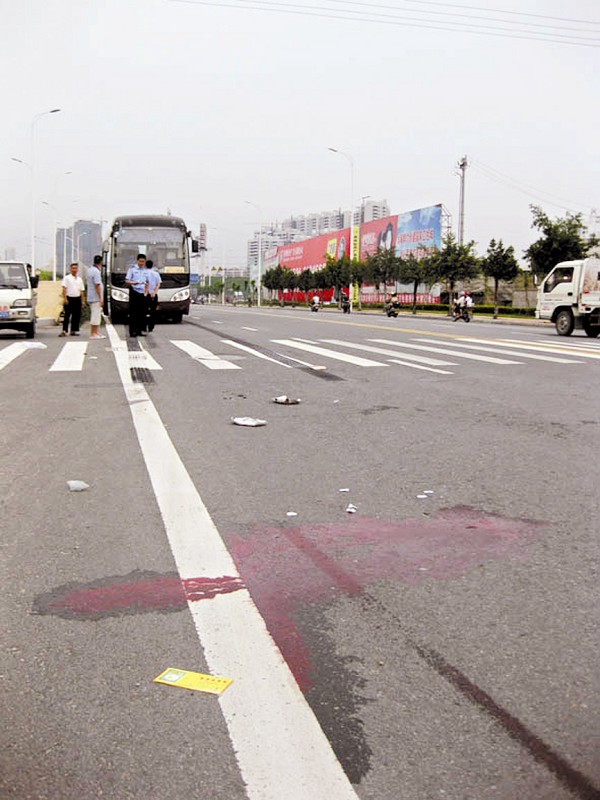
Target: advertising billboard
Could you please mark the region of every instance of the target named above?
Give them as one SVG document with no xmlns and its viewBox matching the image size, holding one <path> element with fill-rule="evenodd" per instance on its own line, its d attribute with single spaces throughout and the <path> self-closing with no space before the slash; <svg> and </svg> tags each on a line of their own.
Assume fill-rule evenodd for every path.
<svg viewBox="0 0 600 800">
<path fill-rule="evenodd" d="M 396 233 L 396 255 L 402 257 L 412 255 L 418 259 L 425 257 L 434 249 L 441 249 L 441 219 L 442 207 L 440 203 L 439 205 L 418 209 L 398 215 Z"/>
<path fill-rule="evenodd" d="M 396 239 L 397 222 L 398 216 L 394 215 L 362 224 L 360 228 L 360 241 L 359 256 L 360 260 L 364 260 L 367 256 L 376 253 L 377 249 L 386 250 L 392 249 L 395 245 Z"/>
<path fill-rule="evenodd" d="M 306 269 L 313 271 L 323 269 L 326 265 L 327 256 L 337 259 L 341 258 L 344 254 L 349 255 L 350 243 L 350 229 L 343 229 L 299 242 L 279 247 L 278 252 L 278 259 L 281 266 L 296 272 L 301 272 Z"/>
</svg>

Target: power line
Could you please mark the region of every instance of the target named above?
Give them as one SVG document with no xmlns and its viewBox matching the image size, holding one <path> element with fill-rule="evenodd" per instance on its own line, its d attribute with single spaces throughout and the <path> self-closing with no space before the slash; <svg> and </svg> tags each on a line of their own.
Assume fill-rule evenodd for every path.
<svg viewBox="0 0 600 800">
<path fill-rule="evenodd" d="M 553 33 L 551 25 L 551 30 L 522 30 L 518 28 L 482 25 L 478 23 L 472 24 L 448 20 L 443 23 L 436 20 L 428 20 L 417 17 L 390 15 L 373 12 L 357 11 L 347 8 L 343 9 L 344 14 L 332 13 L 335 9 L 326 9 L 294 3 L 285 5 L 267 0 L 241 0 L 237 3 L 225 3 L 212 0 L 169 0 L 174 2 L 215 7 L 309 16 L 339 20 L 366 22 L 406 27 L 414 27 L 451 32 L 463 32 L 494 36 L 504 38 L 517 39 L 596 48 L 600 45 L 600 39 L 565 34 Z M 513 25 L 511 21 L 497 20 L 489 18 L 488 22 L 500 22 L 504 25 Z M 414 13 L 431 13 L 416 11 Z"/>
</svg>

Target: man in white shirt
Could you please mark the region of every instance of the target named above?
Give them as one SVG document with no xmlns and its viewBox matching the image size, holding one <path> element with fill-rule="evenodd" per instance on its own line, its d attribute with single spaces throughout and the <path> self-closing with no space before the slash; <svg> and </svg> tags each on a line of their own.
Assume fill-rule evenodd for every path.
<svg viewBox="0 0 600 800">
<path fill-rule="evenodd" d="M 63 328 L 59 336 L 64 337 L 68 335 L 70 322 L 72 336 L 80 336 L 79 330 L 82 306 L 85 304 L 85 287 L 82 279 L 78 274 L 78 264 L 73 262 L 70 266 L 70 273 L 63 278 L 62 285 L 64 313 L 63 324 Z"/>
</svg>

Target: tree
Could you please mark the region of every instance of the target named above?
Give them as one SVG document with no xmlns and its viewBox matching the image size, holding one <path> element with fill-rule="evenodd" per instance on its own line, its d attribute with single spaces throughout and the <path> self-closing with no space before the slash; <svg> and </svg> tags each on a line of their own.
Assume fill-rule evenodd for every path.
<svg viewBox="0 0 600 800">
<path fill-rule="evenodd" d="M 449 233 L 444 239 L 442 249 L 431 256 L 430 264 L 435 280 L 442 280 L 447 283 L 449 292 L 449 313 L 451 313 L 451 308 L 456 282 L 468 280 L 478 275 L 480 271 L 480 263 L 474 252 L 475 243 L 472 241 L 467 244 L 458 245 L 453 234 Z"/>
<path fill-rule="evenodd" d="M 435 276 L 433 268 L 435 261 L 432 263 L 431 257 L 426 257 L 422 259 L 418 259 L 411 253 L 405 258 L 399 258 L 398 263 L 399 267 L 398 272 L 398 278 L 400 282 L 413 285 L 413 302 L 412 313 L 416 315 L 416 297 L 419 284 L 425 282 L 429 282 L 431 278 Z"/>
<path fill-rule="evenodd" d="M 382 249 L 378 248 L 376 252 L 367 256 L 366 263 L 366 273 L 368 280 L 372 280 L 378 290 L 382 282 L 385 290 L 388 284 L 397 279 L 399 271 L 399 261 L 393 249 Z"/>
<path fill-rule="evenodd" d="M 481 261 L 481 266 L 484 274 L 494 279 L 494 319 L 498 319 L 498 286 L 500 280 L 511 281 L 515 279 L 519 272 L 519 267 L 514 254 L 514 248 L 511 246 L 504 248 L 502 240 L 497 243 L 493 238 L 490 242 L 486 255 Z"/>
<path fill-rule="evenodd" d="M 530 205 L 533 217 L 532 226 L 542 232 L 543 237 L 534 242 L 524 251 L 524 255 L 534 275 L 541 278 L 560 261 L 577 260 L 584 258 L 592 248 L 600 244 L 598 237 L 594 234 L 587 236 L 587 229 L 582 219 L 582 213 L 573 215 L 569 214 L 564 218 L 557 218 L 553 220 L 538 206 Z"/>
<path fill-rule="evenodd" d="M 304 292 L 306 300 L 308 301 L 308 292 L 316 286 L 315 273 L 308 269 L 304 269 L 298 277 L 298 288 Z"/>
</svg>

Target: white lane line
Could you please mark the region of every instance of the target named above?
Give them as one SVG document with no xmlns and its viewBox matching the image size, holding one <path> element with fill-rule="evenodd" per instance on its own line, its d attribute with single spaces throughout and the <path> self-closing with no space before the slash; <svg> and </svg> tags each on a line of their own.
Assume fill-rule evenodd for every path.
<svg viewBox="0 0 600 800">
<path fill-rule="evenodd" d="M 256 332 L 259 330 L 253 327 L 241 326 L 241 329 L 244 330 L 255 332 Z"/>
<path fill-rule="evenodd" d="M 432 366 L 457 366 L 452 362 L 412 354 L 398 353 L 391 349 L 382 348 L 373 346 L 357 344 L 335 339 L 322 339 L 321 342 L 339 345 L 351 348 L 363 350 L 369 352 L 392 356 L 396 357 L 400 356 L 407 361 L 415 361 L 424 364 L 428 364 Z"/>
<path fill-rule="evenodd" d="M 234 679 L 233 683 L 219 701 L 250 800 L 303 800 L 325 796 L 330 800 L 359 800 L 336 758 L 329 743 L 268 631 L 248 591 L 241 588 L 206 600 L 187 601 L 210 672 Z M 109 322 L 107 329 L 138 439 L 181 580 L 196 578 L 238 578 L 237 568 L 177 452 L 144 385 L 132 382 L 126 345 Z"/>
<path fill-rule="evenodd" d="M 172 344 L 185 352 L 198 362 L 210 369 L 217 370 L 221 370 L 240 369 L 239 365 L 234 364 L 223 359 L 209 351 L 190 341 L 184 340 L 171 340 Z"/>
<path fill-rule="evenodd" d="M 83 367 L 88 343 L 84 342 L 73 342 L 65 343 L 61 351 L 48 371 L 81 371 Z"/>
<path fill-rule="evenodd" d="M 154 358 L 150 354 L 150 353 L 142 348 L 141 350 L 129 351 L 129 358 L 130 368 L 145 368 L 149 370 L 162 370 L 162 366 L 158 364 Z"/>
<path fill-rule="evenodd" d="M 471 339 L 460 339 L 454 341 L 460 341 L 460 346 L 466 349 L 488 352 L 503 353 L 508 355 L 524 357 L 529 359 L 546 361 L 549 362 L 567 364 L 577 364 L 583 362 L 548 355 L 544 355 L 528 352 L 523 348 L 520 350 L 505 350 L 500 347 L 496 347 L 485 344 L 478 345 L 468 344 L 464 343 L 474 341 Z M 413 341 L 426 342 L 445 345 L 447 342 L 443 340 L 428 339 L 420 339 L 418 338 Z"/>
<path fill-rule="evenodd" d="M 369 341 L 390 345 L 397 347 L 402 347 L 449 355 L 454 357 L 486 362 L 506 365 L 519 364 L 523 364 L 520 362 L 498 358 L 490 356 L 489 357 L 450 349 L 433 347 L 428 347 L 421 345 L 382 339 L 369 339 Z"/>
<path fill-rule="evenodd" d="M 283 363 L 277 360 L 238 342 L 232 341 L 234 340 L 223 339 L 222 342 L 236 348 L 260 358 L 267 360 L 287 368 L 291 368 L 291 365 Z"/>
<path fill-rule="evenodd" d="M 212 323 L 215 324 L 220 325 L 225 324 L 222 321 L 218 320 L 212 320 Z"/>
<path fill-rule="evenodd" d="M 324 357 L 351 363 L 358 366 L 367 367 L 385 367 L 389 365 L 383 363 L 360 357 L 334 351 L 302 342 L 286 339 L 273 339 L 272 342 L 320 355 Z"/>
<path fill-rule="evenodd" d="M 407 362 L 393 358 L 387 359 L 392 363 L 416 369 L 424 370 L 440 374 L 450 375 L 454 374 L 453 372 L 436 368 L 430 367 L 415 363 Z"/>
<path fill-rule="evenodd" d="M 0 353 L 0 371 L 28 349 L 25 342 L 16 342 L 4 348 Z"/>
<path fill-rule="evenodd" d="M 295 362 L 303 366 L 310 368 L 310 369 L 320 371 L 327 370 L 327 367 L 323 365 L 317 365 L 301 360 L 300 359 L 279 353 L 276 354 L 282 357 Z"/>
</svg>

